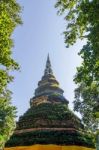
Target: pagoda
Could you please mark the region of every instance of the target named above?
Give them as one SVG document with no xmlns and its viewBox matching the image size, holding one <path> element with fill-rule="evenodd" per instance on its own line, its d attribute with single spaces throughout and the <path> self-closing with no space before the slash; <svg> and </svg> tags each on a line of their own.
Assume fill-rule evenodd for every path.
<svg viewBox="0 0 99 150">
<path fill-rule="evenodd" d="M 49 55 L 48 55 L 44 72 L 44 74 L 41 79 L 38 83 L 38 87 L 36 89 L 34 93 L 34 95 L 30 100 L 30 108 L 20 117 L 18 123 L 17 121 L 17 126 L 15 131 L 13 135 L 6 145 L 8 147 L 28 146 L 37 145 L 35 144 L 45 145 L 54 144 L 52 145 L 71 146 L 81 146 L 91 148 L 95 147 L 91 137 L 85 132 L 84 126 L 81 121 L 68 107 L 69 102 L 63 95 L 64 91 L 60 88 L 59 83 L 56 79 L 53 73 L 50 60 Z"/>
</svg>

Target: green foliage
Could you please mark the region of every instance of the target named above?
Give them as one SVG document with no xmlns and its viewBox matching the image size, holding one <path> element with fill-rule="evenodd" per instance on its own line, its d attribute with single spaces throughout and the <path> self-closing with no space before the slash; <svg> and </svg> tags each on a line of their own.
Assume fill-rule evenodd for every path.
<svg viewBox="0 0 99 150">
<path fill-rule="evenodd" d="M 47 131 L 43 130 L 45 131 L 36 131 L 24 133 L 18 134 L 18 135 L 16 134 L 11 137 L 10 142 L 9 140 L 6 146 L 9 147 L 21 146 L 37 144 L 49 144 L 66 145 L 78 145 L 83 146 L 90 147 L 94 148 L 95 146 L 92 140 L 92 139 L 93 138 L 88 135 L 77 132 L 67 131 L 53 131 L 45 130 Z"/>
<path fill-rule="evenodd" d="M 10 94 L 11 96 L 11 92 L 7 90 L 5 95 L 1 96 L 0 97 L 0 137 L 2 140 L 2 141 L 0 140 L 0 148 L 4 147 L 5 142 L 8 140 L 9 140 L 9 138 L 12 134 L 16 126 L 15 121 L 16 108 L 13 106 L 11 106 L 11 101 L 10 101 L 11 99 Z"/>
<path fill-rule="evenodd" d="M 97 83 L 90 84 L 92 85 L 90 86 L 84 85 L 82 82 L 79 87 L 75 89 L 75 94 L 74 109 L 75 111 L 79 111 L 82 116 L 82 119 L 88 129 L 88 130 L 92 130 L 95 131 L 97 129 L 99 120 L 97 120 L 95 114 L 93 110 L 94 106 L 97 105 L 97 101 L 96 100 L 98 97 L 99 91 L 97 89 Z M 89 118 L 91 119 L 88 119 Z"/>
<path fill-rule="evenodd" d="M 64 31 L 65 38 L 65 42 L 67 47 L 74 44 L 77 40 L 78 39 L 87 39 L 87 44 L 83 46 L 84 47 L 80 50 L 79 54 L 82 58 L 83 61 L 80 67 L 77 68 L 77 72 L 74 80 L 78 87 L 75 91 L 75 93 L 74 110 L 79 111 L 81 114 L 84 122 L 88 128 L 92 129 L 95 124 L 96 127 L 97 125 L 97 120 L 94 114 L 93 115 L 95 108 L 99 103 L 99 1 L 97 0 L 74 0 L 70 1 L 66 0 L 57 0 L 56 6 L 58 9 L 58 14 L 63 15 L 61 14 L 65 14 L 65 19 L 67 22 L 66 31 Z M 99 109 L 97 109 L 95 114 L 99 113 Z M 93 122 L 94 122 L 94 125 L 93 126 Z"/>
<path fill-rule="evenodd" d="M 65 36 L 65 42 L 67 45 L 68 46 L 74 44 L 76 42 L 77 38 L 81 38 L 79 39 L 86 38 L 91 39 L 91 37 L 94 41 L 93 42 L 98 40 L 97 37 L 99 36 L 98 32 L 99 16 L 98 17 L 99 11 L 99 1 L 97 0 L 74 0 L 70 1 L 66 0 L 57 0 L 56 7 L 59 8 L 58 14 L 61 14 L 66 13 L 66 17 L 65 18 L 68 23 L 66 27 L 66 31 L 64 32 Z M 86 35 L 85 33 L 86 31 Z"/>
<path fill-rule="evenodd" d="M 12 53 L 13 41 L 11 37 L 12 34 L 14 30 L 17 26 L 18 25 L 22 23 L 19 15 L 20 15 L 21 8 L 20 7 L 16 0 L 0 0 L 0 138 L 3 141 L 0 140 L 0 148 L 4 147 L 5 142 L 8 140 L 12 133 L 15 127 L 15 119 L 14 121 L 15 113 L 15 107 L 12 106 L 10 101 L 11 99 L 11 93 L 8 89 L 8 84 L 13 81 L 13 77 L 10 73 L 10 71 L 11 71 L 19 69 L 19 66 L 16 62 L 12 57 Z"/>
<path fill-rule="evenodd" d="M 17 129 L 19 130 L 21 129 L 25 129 L 30 127 L 31 128 L 38 128 L 36 127 L 40 128 L 42 127 L 46 128 L 48 127 L 50 128 L 55 127 L 59 128 L 59 127 L 63 128 L 64 126 L 65 128 L 69 127 L 74 128 L 72 127 L 79 129 L 79 128 L 83 128 L 83 124 L 82 126 L 80 119 L 76 116 L 75 116 L 73 112 L 69 110 L 66 104 L 56 104 L 44 103 L 46 104 L 41 104 L 36 106 L 32 106 L 19 120 Z M 42 123 L 43 121 L 44 123 L 44 124 Z M 61 123 L 64 122 L 64 124 Z M 40 123 L 37 123 L 38 122 Z"/>
</svg>

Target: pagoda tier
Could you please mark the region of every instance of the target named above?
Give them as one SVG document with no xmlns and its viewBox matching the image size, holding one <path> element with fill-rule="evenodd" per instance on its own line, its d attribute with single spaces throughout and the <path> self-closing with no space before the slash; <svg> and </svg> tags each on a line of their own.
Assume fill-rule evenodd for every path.
<svg viewBox="0 0 99 150">
<path fill-rule="evenodd" d="M 23 116 L 21 116 L 17 124 L 17 127 L 14 134 L 13 135 L 6 145 L 8 147 L 28 146 L 38 144 L 47 145 L 45 144 L 64 145 L 71 145 L 82 146 L 90 148 L 94 148 L 94 143 L 91 137 L 87 134 L 81 121 L 73 112 L 69 110 L 68 106 L 64 102 L 60 103 L 42 103 L 35 105 L 31 106 L 31 108 L 26 111 Z M 54 96 L 53 99 L 55 98 Z"/>
<path fill-rule="evenodd" d="M 64 92 L 59 86 L 59 84 L 54 75 L 51 66 L 50 60 L 48 55 L 46 66 L 43 77 L 42 77 L 41 81 L 38 82 L 38 86 L 36 90 L 35 91 L 34 97 L 30 99 L 30 107 L 19 119 L 18 124 L 17 122 L 17 127 L 14 134 L 8 142 L 6 147 L 25 146 L 37 144 L 43 144 L 43 145 L 47 144 L 68 145 L 72 145 L 90 147 L 94 147 L 94 144 L 91 137 L 86 133 L 84 129 L 84 125 L 82 124 L 80 119 L 68 108 L 68 100 L 63 96 L 63 92 Z"/>
</svg>

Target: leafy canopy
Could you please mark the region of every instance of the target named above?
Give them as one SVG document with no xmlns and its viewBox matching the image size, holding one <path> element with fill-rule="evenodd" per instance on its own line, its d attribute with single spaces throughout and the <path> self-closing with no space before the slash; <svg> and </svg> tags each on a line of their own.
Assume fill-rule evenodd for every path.
<svg viewBox="0 0 99 150">
<path fill-rule="evenodd" d="M 99 113 L 99 109 L 96 109 L 96 113 L 95 113 L 95 109 L 99 104 L 99 1 L 97 0 L 71 0 L 73 1 L 67 0 L 57 0 L 56 7 L 57 9 L 58 7 L 58 14 L 63 15 L 61 14 L 65 14 L 66 26 L 66 31 L 64 31 L 65 41 L 67 47 L 74 44 L 77 40 L 78 39 L 87 39 L 87 42 L 80 51 L 79 54 L 82 58 L 82 62 L 81 66 L 77 68 L 77 72 L 75 76 L 74 80 L 78 87 L 75 89 L 75 93 L 74 110 L 78 111 L 81 113 L 83 122 L 85 123 L 88 128 L 93 129 L 97 126 L 97 121 L 96 116 L 99 116 L 94 114 Z"/>
<path fill-rule="evenodd" d="M 17 2 L 15 1 L 17 0 L 0 0 L 0 148 L 3 148 L 5 144 L 6 141 L 8 140 L 12 133 L 15 127 L 15 113 L 16 115 L 15 107 L 11 105 L 11 93 L 8 89 L 8 84 L 13 81 L 13 77 L 10 72 L 11 71 L 20 69 L 18 64 L 12 57 L 12 53 L 13 41 L 11 37 L 12 34 L 14 30 L 17 26 L 18 25 L 22 23 L 21 21 L 20 14 L 21 8 Z"/>
</svg>

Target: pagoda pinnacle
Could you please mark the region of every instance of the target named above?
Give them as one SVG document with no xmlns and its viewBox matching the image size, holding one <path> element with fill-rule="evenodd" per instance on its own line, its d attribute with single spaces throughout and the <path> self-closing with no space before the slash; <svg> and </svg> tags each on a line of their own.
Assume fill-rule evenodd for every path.
<svg viewBox="0 0 99 150">
<path fill-rule="evenodd" d="M 64 92 L 59 86 L 59 82 L 58 82 L 53 74 L 52 67 L 51 69 L 51 64 L 49 54 L 48 54 L 46 63 L 46 67 L 44 73 L 44 74 L 41 79 L 38 83 L 38 86 L 35 90 L 34 96 L 31 100 L 30 103 L 32 107 L 32 104 L 34 104 L 34 99 L 39 97 L 41 96 L 45 96 L 49 97 L 53 95 L 57 95 L 61 102 L 62 100 L 64 101 L 65 99 L 65 103 L 69 104 L 68 103 L 68 101 L 64 98 L 63 94 Z"/>
<path fill-rule="evenodd" d="M 53 71 L 52 71 L 50 59 L 49 54 L 48 55 L 46 63 L 46 67 L 44 73 L 45 77 L 46 76 L 50 74 L 53 75 Z"/>
</svg>

